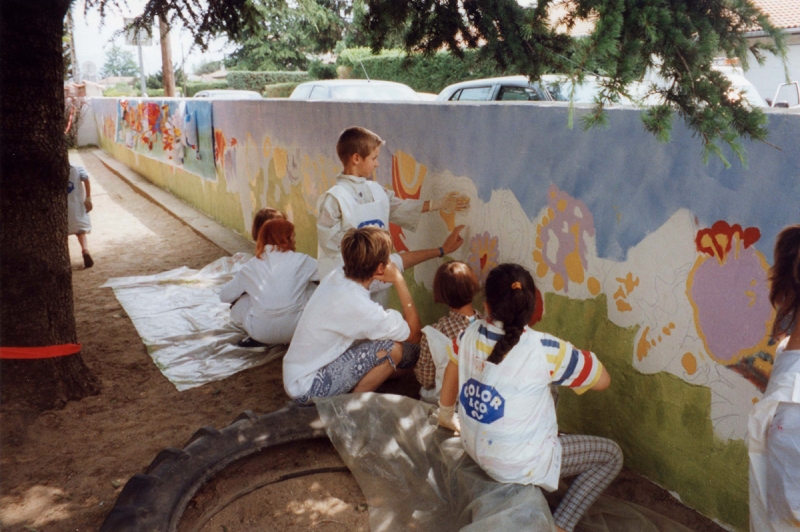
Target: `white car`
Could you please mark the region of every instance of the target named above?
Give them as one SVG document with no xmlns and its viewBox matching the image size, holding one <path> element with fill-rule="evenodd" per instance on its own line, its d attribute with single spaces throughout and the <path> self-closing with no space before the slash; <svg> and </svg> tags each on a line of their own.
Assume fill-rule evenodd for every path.
<svg viewBox="0 0 800 532">
<path fill-rule="evenodd" d="M 383 101 L 421 101 L 420 96 L 410 87 L 404 84 L 390 81 L 353 79 L 339 79 L 335 80 L 318 80 L 301 83 L 295 88 L 289 97 L 291 99 L 319 100 Z"/>
<path fill-rule="evenodd" d="M 538 83 L 530 83 L 527 77 L 520 75 L 470 80 L 453 84 L 446 87 L 438 94 L 436 100 L 441 101 L 552 101 L 552 96 Z"/>
<path fill-rule="evenodd" d="M 235 90 L 217 89 L 215 90 L 206 90 L 200 91 L 194 95 L 194 98 L 220 99 L 233 100 L 235 99 L 258 100 L 264 99 L 258 92 L 246 90 Z"/>
</svg>

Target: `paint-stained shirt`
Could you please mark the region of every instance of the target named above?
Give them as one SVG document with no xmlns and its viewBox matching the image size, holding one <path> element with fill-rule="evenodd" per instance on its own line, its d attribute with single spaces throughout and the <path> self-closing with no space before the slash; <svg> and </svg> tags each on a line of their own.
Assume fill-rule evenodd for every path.
<svg viewBox="0 0 800 532">
<path fill-rule="evenodd" d="M 430 349 L 427 337 L 423 334 L 420 344 L 420 355 L 417 363 L 414 368 L 414 372 L 417 379 L 423 388 L 430 389 L 435 386 L 436 368 Z M 475 319 L 480 319 L 483 317 L 478 313 L 471 317 L 450 310 L 448 314 L 439 319 L 432 327 L 451 339 L 455 340 L 460 333 Z"/>
<path fill-rule="evenodd" d="M 525 328 L 518 342 L 499 364 L 488 363 L 487 359 L 497 341 L 504 335 L 503 330 L 495 324 L 479 320 L 467 328 L 454 343 L 454 362 L 459 366 L 459 416 L 462 428 L 461 437 L 467 452 L 491 477 L 500 482 L 538 485 L 551 491 L 557 488 L 561 464 L 561 448 L 558 441 L 555 409 L 549 386 L 553 383 L 572 388 L 580 394 L 597 384 L 604 368 L 595 355 L 554 336 Z"/>
</svg>

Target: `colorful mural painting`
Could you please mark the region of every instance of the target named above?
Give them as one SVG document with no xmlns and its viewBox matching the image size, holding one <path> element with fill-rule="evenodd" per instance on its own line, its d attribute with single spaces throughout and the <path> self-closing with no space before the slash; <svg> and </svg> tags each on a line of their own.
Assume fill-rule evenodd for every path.
<svg viewBox="0 0 800 532">
<path fill-rule="evenodd" d="M 558 410 L 562 430 L 587 432 L 614 438 L 625 451 L 626 464 L 680 495 L 684 502 L 742 531 L 747 528 L 747 456 L 744 441 L 748 411 L 760 398 L 776 354 L 768 334 L 773 314 L 767 298 L 770 255 L 775 235 L 785 225 L 798 222 L 800 199 L 800 144 L 785 140 L 800 138 L 800 116 L 769 114 L 772 143 L 780 145 L 780 152 L 765 144 L 748 144 L 749 167 L 725 169 L 717 160 L 703 165 L 700 143 L 676 124 L 672 142 L 663 145 L 643 133 L 636 109 L 611 109 L 609 130 L 584 132 L 568 129 L 566 107 L 484 104 L 466 105 L 272 101 L 256 102 L 213 101 L 213 132 L 206 117 L 199 137 L 212 139 L 217 179 L 238 202 L 244 228 L 259 207 L 282 208 L 298 228 L 298 249 L 315 254 L 317 198 L 334 183 L 341 166 L 333 149 L 340 130 L 355 124 L 374 130 L 387 140 L 375 178 L 399 197 L 431 199 L 453 189 L 471 198 L 469 211 L 423 215 L 416 232 L 390 227 L 397 250 L 437 247 L 454 226 L 464 224 L 465 245 L 450 257 L 470 263 L 482 280 L 495 264 L 512 261 L 529 268 L 544 296 L 544 316 L 536 326 L 598 353 L 614 378 L 609 393 L 583 396 L 580 402 L 564 392 Z M 185 117 L 199 110 L 173 102 L 119 102 L 116 135 L 109 139 L 109 104 L 98 101 L 94 109 L 103 147 L 118 154 L 121 146 L 178 165 L 177 139 L 184 139 Z M 412 292 L 421 307 L 442 313 L 431 301 L 432 278 L 440 262 L 433 259 L 406 273 Z M 187 167 L 192 149 L 187 144 L 182 163 Z"/>
<path fill-rule="evenodd" d="M 116 142 L 123 144 L 134 151 L 186 169 L 188 171 L 206 179 L 217 179 L 213 156 L 214 152 L 211 124 L 211 103 L 206 101 L 180 100 L 123 100 L 118 101 L 118 114 L 116 122 Z"/>
</svg>

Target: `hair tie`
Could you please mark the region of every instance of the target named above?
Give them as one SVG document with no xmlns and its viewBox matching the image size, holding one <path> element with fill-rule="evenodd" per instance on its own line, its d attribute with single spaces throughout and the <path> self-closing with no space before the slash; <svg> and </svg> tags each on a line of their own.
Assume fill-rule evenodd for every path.
<svg viewBox="0 0 800 532">
<path fill-rule="evenodd" d="M 511 289 L 514 290 L 521 290 L 522 288 L 522 286 L 520 282 L 516 281 L 511 284 Z"/>
</svg>

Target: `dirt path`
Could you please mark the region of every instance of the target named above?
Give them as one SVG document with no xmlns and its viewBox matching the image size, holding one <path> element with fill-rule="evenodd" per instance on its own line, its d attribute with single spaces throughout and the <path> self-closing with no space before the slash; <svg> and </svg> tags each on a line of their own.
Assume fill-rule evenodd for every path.
<svg viewBox="0 0 800 532">
<path fill-rule="evenodd" d="M 70 237 L 76 320 L 84 361 L 102 383 L 101 394 L 40 415 L 11 405 L 0 406 L 2 484 L 0 488 L 0 522 L 6 531 L 97 531 L 126 481 L 136 473 L 142 472 L 162 448 L 180 447 L 202 426 L 224 427 L 242 411 L 269 412 L 283 407 L 288 399 L 282 387 L 280 360 L 246 371 L 224 380 L 179 393 L 160 373 L 148 355 L 136 331 L 110 289 L 99 287 L 110 278 L 153 274 L 184 266 L 200 269 L 226 253 L 141 196 L 103 166 L 91 153 L 82 152 L 83 161 L 90 175 L 95 209 L 91 214 L 93 230 L 88 239 L 95 266 L 85 270 L 76 238 Z M 262 530 L 259 519 L 267 519 L 271 530 L 368 530 L 363 496 L 348 474 L 304 477 L 243 500 L 225 525 L 210 523 L 206 530 Z M 342 464 L 331 445 L 281 451 L 278 462 L 259 466 L 277 470 Z M 642 480 L 628 474 L 632 487 L 617 487 L 619 497 L 642 492 Z M 691 526 L 698 531 L 722 530 L 705 520 Z M 665 512 L 674 513 L 675 501 L 665 500 Z M 644 496 L 655 504 L 659 496 Z"/>
</svg>

